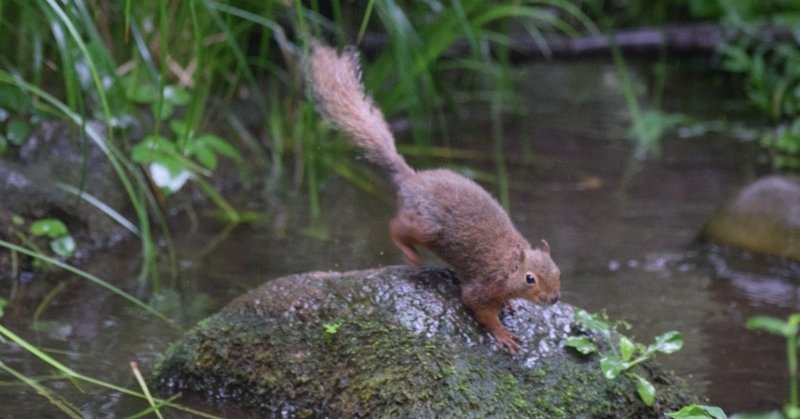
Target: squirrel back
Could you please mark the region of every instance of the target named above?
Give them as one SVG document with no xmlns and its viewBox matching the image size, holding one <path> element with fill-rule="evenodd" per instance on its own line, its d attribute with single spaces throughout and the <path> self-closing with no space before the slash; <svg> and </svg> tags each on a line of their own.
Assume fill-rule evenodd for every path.
<svg viewBox="0 0 800 419">
<path fill-rule="evenodd" d="M 396 151 L 394 138 L 382 113 L 374 104 L 372 100 L 364 91 L 360 78 L 359 53 L 352 48 L 348 48 L 340 55 L 334 49 L 313 40 L 307 64 L 309 68 L 307 72 L 319 112 L 345 134 L 357 146 L 363 149 L 367 158 L 388 172 L 394 184 L 398 187 L 404 180 L 415 172 Z"/>
</svg>

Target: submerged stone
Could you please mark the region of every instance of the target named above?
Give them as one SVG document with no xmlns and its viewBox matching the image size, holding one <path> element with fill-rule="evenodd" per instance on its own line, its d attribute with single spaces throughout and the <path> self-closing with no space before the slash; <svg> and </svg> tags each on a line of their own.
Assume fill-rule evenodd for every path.
<svg viewBox="0 0 800 419">
<path fill-rule="evenodd" d="M 384 417 L 576 417 L 657 417 L 692 401 L 676 382 L 652 363 L 636 371 L 656 384 L 658 397 L 654 407 L 646 407 L 637 397 L 634 383 L 625 376 L 610 381 L 602 377 L 597 357 L 586 358 L 564 348 L 563 343 L 574 332 L 572 307 L 562 303 L 547 308 L 515 301 L 515 311 L 504 318 L 505 325 L 520 337 L 523 349 L 513 358 L 498 348 L 459 302 L 457 281 L 449 270 L 412 271 L 399 267 L 343 273 L 308 273 L 272 280 L 229 303 L 221 312 L 205 320 L 174 344 L 156 366 L 152 380 L 162 393 L 172 394 L 189 390 L 213 400 L 249 408 L 263 416 Z"/>
<path fill-rule="evenodd" d="M 755 181 L 741 190 L 735 197 L 721 207 L 708 223 L 703 232 L 702 237 L 712 243 L 743 249 L 755 253 L 780 257 L 800 261 L 800 176 L 769 176 Z"/>
</svg>

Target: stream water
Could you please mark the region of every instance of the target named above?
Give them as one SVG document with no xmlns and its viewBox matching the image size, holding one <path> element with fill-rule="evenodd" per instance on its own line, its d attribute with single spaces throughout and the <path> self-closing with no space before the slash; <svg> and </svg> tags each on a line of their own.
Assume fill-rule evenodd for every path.
<svg viewBox="0 0 800 419">
<path fill-rule="evenodd" d="M 640 161 L 633 158 L 633 145 L 623 138 L 630 122 L 614 67 L 604 61 L 535 64 L 523 69 L 521 86 L 526 108 L 521 116 L 509 117 L 503 129 L 512 220 L 531 241 L 547 238 L 562 272 L 563 300 L 591 311 L 606 311 L 612 319 L 624 319 L 634 326 L 628 333 L 641 343 L 671 329 L 684 333 L 685 347 L 675 354 L 660 356 L 660 361 L 729 413 L 778 409 L 789 399 L 784 340 L 745 329 L 746 318 L 760 313 L 782 317 L 799 310 L 798 267 L 699 245 L 695 241 L 705 222 L 726 198 L 754 176 L 754 148 L 720 133 L 667 136 L 659 155 Z M 394 210 L 387 189 L 378 194 L 368 193 L 333 175 L 320 186 L 322 213 L 317 221 L 309 223 L 307 199 L 278 188 L 263 187 L 260 192 L 232 199 L 268 216 L 261 222 L 227 231 L 213 221 L 204 220 L 196 227 L 182 220 L 175 227 L 181 279 L 154 296 L 155 305 L 176 321 L 178 327 L 169 326 L 103 290 L 65 273 L 65 286 L 33 321 L 36 308 L 23 306 L 6 314 L 3 323 L 80 373 L 121 385 L 137 388 L 128 362 L 137 361 L 146 372 L 160 353 L 185 330 L 241 293 L 271 278 L 302 271 L 358 269 L 402 263 L 402 258 L 387 236 L 386 225 Z M 109 417 L 135 413 L 147 406 L 110 390 L 48 378 L 52 370 L 16 345 L 1 345 L 0 358 L 6 364 L 45 383 L 90 416 Z M 741 110 L 741 102 L 726 97 L 724 87 L 716 87 L 706 71 L 690 67 L 676 70 L 665 91 L 663 107 L 707 120 L 718 120 Z M 464 118 L 449 128 L 449 146 L 476 150 L 479 157 L 462 161 L 426 159 L 424 165 L 467 167 L 491 174 L 496 172 L 485 111 L 469 107 Z M 124 279 L 136 276 L 139 250 L 135 242 L 96 257 L 85 269 L 146 297 L 145 286 Z M 0 417 L 51 417 L 60 415 L 53 404 L 26 387 L 7 378 L 0 386 Z M 196 403 L 195 407 L 233 417 L 243 413 Z M 484 184 L 497 196 L 497 184 Z M 426 254 L 426 263 L 442 263 Z M 422 166 L 423 162 L 410 158 L 411 165 Z"/>
</svg>

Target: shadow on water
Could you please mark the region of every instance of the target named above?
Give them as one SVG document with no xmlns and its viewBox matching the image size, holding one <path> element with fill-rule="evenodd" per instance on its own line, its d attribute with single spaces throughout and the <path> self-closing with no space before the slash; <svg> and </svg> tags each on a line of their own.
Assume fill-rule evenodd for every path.
<svg viewBox="0 0 800 419">
<path fill-rule="evenodd" d="M 563 274 L 563 300 L 593 311 L 606 310 L 612 318 L 625 319 L 635 326 L 629 333 L 642 342 L 670 329 L 683 332 L 686 343 L 682 351 L 660 359 L 728 412 L 769 410 L 780 407 L 787 399 L 784 341 L 744 329 L 746 318 L 759 313 L 784 317 L 800 308 L 797 268 L 696 245 L 695 237 L 721 202 L 753 176 L 753 149 L 721 134 L 666 138 L 660 155 L 639 163 L 631 159 L 633 147 L 623 138 L 629 123 L 613 65 L 597 62 L 536 64 L 526 68 L 521 77 L 527 109 L 522 117 L 509 117 L 504 128 L 511 201 L 510 213 L 519 230 L 532 241 L 547 238 Z M 346 270 L 398 264 L 403 260 L 385 231 L 394 205 L 332 176 L 321 184 L 322 218 L 310 224 L 305 201 L 265 187 L 263 195 L 232 197 L 242 205 L 267 214 L 264 221 L 221 234 L 219 226 L 203 221 L 197 230 L 187 223 L 175 226 L 182 278 L 172 289 L 157 295 L 155 304 L 181 323 L 178 329 L 168 327 L 101 290 L 74 282 L 41 315 L 35 329 L 30 327 L 31 312 L 11 313 L 3 322 L 40 346 L 62 350 L 57 356 L 80 372 L 122 385 L 136 386 L 127 363 L 136 359 L 144 369 L 184 330 L 240 294 L 268 279 L 291 273 L 318 270 Z M 665 93 L 665 107 L 703 118 L 721 118 L 737 102 L 724 100 L 703 73 L 690 71 L 675 78 Z M 466 108 L 464 120 L 450 126 L 450 146 L 492 153 L 488 116 L 480 108 Z M 54 384 L 71 400 L 88 400 L 77 406 L 98 416 L 135 412 L 145 407 L 103 390 L 82 394 L 66 380 Z M 95 261 L 86 269 L 110 280 L 133 277 L 138 250 L 119 248 Z M 53 408 L 30 391 L 8 386 L 0 388 L 0 416 L 19 416 L 21 407 L 29 415 L 33 405 L 45 416 Z M 3 361 L 34 376 L 47 370 L 21 351 L 3 346 Z M 492 161 L 432 161 L 433 165 L 462 165 L 493 174 Z M 428 254 L 427 263 L 441 264 Z"/>
</svg>

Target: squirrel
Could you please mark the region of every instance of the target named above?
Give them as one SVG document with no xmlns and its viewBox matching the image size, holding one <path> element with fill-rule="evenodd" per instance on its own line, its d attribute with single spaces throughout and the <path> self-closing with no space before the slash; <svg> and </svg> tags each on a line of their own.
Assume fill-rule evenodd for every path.
<svg viewBox="0 0 800 419">
<path fill-rule="evenodd" d="M 477 321 L 486 327 L 499 345 L 513 355 L 520 349 L 519 338 L 505 329 L 499 318 L 501 310 L 511 299 L 522 298 L 541 304 L 554 304 L 560 297 L 560 271 L 552 259 L 548 243 L 544 239 L 535 248 L 516 230 L 507 214 L 490 194 L 475 182 L 450 170 L 440 169 L 414 171 L 396 150 L 394 137 L 381 111 L 365 92 L 360 77 L 359 54 L 352 46 L 340 53 L 314 39 L 306 63 L 306 75 L 318 112 L 338 129 L 346 134 L 354 145 L 363 149 L 366 158 L 387 172 L 396 191 L 398 212 L 388 225 L 391 239 L 402 252 L 407 263 L 417 269 L 421 264 L 415 246 L 425 246 L 453 267 L 461 280 L 461 298 L 464 305 L 472 311 Z"/>
</svg>

